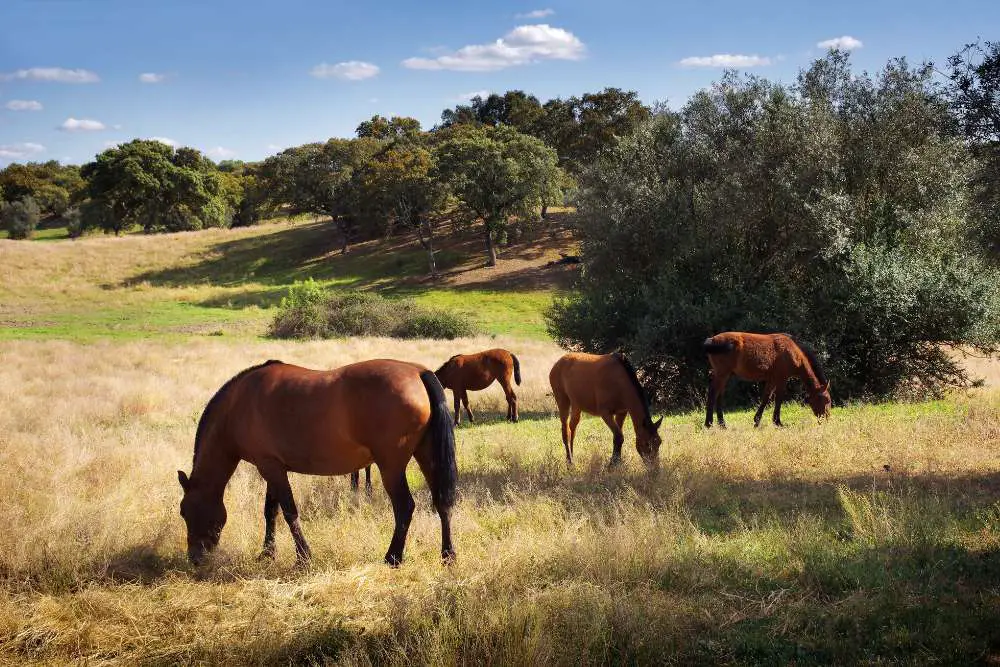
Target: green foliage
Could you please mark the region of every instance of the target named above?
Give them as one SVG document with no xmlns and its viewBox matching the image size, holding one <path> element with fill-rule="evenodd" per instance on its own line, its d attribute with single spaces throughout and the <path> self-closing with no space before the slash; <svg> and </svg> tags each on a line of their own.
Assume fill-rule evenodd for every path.
<svg viewBox="0 0 1000 667">
<path fill-rule="evenodd" d="M 119 233 L 140 225 L 146 232 L 172 232 L 224 226 L 230 222 L 219 173 L 212 162 L 192 148 L 175 149 L 156 140 L 134 140 L 103 152 L 92 162 L 83 167 L 81 173 L 87 182 L 86 193 L 92 203 L 83 212 L 82 223 L 85 228 L 95 226 L 107 232 Z"/>
<path fill-rule="evenodd" d="M 8 238 L 15 240 L 24 240 L 30 238 L 39 222 L 40 214 L 40 208 L 31 196 L 25 196 L 19 200 L 8 204 L 3 204 L 0 208 L 0 226 L 8 232 Z"/>
<path fill-rule="evenodd" d="M 61 216 L 79 195 L 84 185 L 77 166 L 65 166 L 54 160 L 43 163 L 11 164 L 0 171 L 0 200 L 15 201 L 29 196 L 38 204 L 41 216 Z"/>
<path fill-rule="evenodd" d="M 526 217 L 536 215 L 536 211 L 551 198 L 560 181 L 560 173 L 555 152 L 539 140 L 519 132 L 510 127 L 501 125 L 496 127 L 466 127 L 454 134 L 435 148 L 439 177 L 445 181 L 463 204 L 483 219 L 489 266 L 496 264 L 495 244 L 505 232 L 510 216 Z"/>
<path fill-rule="evenodd" d="M 324 338 L 346 336 L 387 336 L 399 338 L 434 338 L 451 339 L 476 333 L 476 329 L 466 317 L 446 310 L 426 308 L 409 299 L 391 299 L 373 292 L 356 291 L 327 293 L 316 283 L 310 279 L 304 282 L 298 282 L 290 287 L 288 296 L 283 299 L 268 333 L 275 338 Z"/>
<path fill-rule="evenodd" d="M 680 113 L 664 113 L 607 152 L 582 179 L 580 234 L 585 265 L 579 291 L 556 303 L 549 316 L 550 331 L 564 345 L 592 350 L 623 349 L 631 354 L 662 399 L 677 406 L 698 403 L 704 391 L 707 365 L 700 343 L 709 335 L 725 330 L 788 331 L 813 344 L 827 361 L 835 398 L 934 393 L 947 386 L 966 383 L 968 379 L 941 346 L 964 343 L 985 350 L 996 349 L 1000 336 L 1000 275 L 985 264 L 977 248 L 970 245 L 966 183 L 969 161 L 965 145 L 948 134 L 947 106 L 932 84 L 930 69 L 893 61 L 876 77 L 851 75 L 846 54 L 833 53 L 802 74 L 796 87 L 731 76 L 691 100 Z"/>
<path fill-rule="evenodd" d="M 379 115 L 374 115 L 371 119 L 360 123 L 356 129 L 357 138 L 372 138 L 382 141 L 388 141 L 400 139 L 415 139 L 421 134 L 421 128 L 419 120 L 408 117 L 393 117 L 389 119 Z"/>
</svg>

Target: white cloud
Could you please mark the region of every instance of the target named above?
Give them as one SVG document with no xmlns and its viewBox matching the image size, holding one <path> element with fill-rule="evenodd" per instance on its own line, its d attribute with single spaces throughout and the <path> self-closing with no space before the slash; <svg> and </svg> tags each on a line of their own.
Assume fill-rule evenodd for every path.
<svg viewBox="0 0 1000 667">
<path fill-rule="evenodd" d="M 491 44 L 466 46 L 453 53 L 431 58 L 412 57 L 402 61 L 404 66 L 411 69 L 473 71 L 493 71 L 549 59 L 564 60 L 580 60 L 585 54 L 586 48 L 582 41 L 570 32 L 544 24 L 519 26 Z"/>
<path fill-rule="evenodd" d="M 283 151 L 285 147 L 275 144 L 271 143 L 266 146 L 267 150 L 275 153 Z"/>
<path fill-rule="evenodd" d="M 10 100 L 5 105 L 7 109 L 14 111 L 39 111 L 43 109 L 43 105 L 39 102 L 34 100 Z"/>
<path fill-rule="evenodd" d="M 83 69 L 46 68 L 36 67 L 4 74 L 0 74 L 0 80 L 26 80 L 65 83 L 95 83 L 101 80 L 96 73 Z"/>
<path fill-rule="evenodd" d="M 235 157 L 237 153 L 233 150 L 220 146 L 207 149 L 204 153 L 216 160 L 220 160 L 229 159 Z"/>
<path fill-rule="evenodd" d="M 548 9 L 533 10 L 525 13 L 515 14 L 515 18 L 520 19 L 541 19 L 555 14 L 555 10 L 546 8 Z"/>
<path fill-rule="evenodd" d="M 176 149 L 179 145 L 179 143 L 172 139 L 164 137 L 157 137 L 149 137 L 149 140 L 159 142 L 169 146 Z"/>
<path fill-rule="evenodd" d="M 475 97 L 480 97 L 484 99 L 490 95 L 490 91 L 486 90 L 479 90 L 460 94 L 455 97 L 455 101 L 471 101 Z"/>
<path fill-rule="evenodd" d="M 138 78 L 139 82 L 152 84 L 159 83 L 165 80 L 166 76 L 165 74 L 155 73 L 141 73 Z"/>
<path fill-rule="evenodd" d="M 88 119 L 77 119 L 70 117 L 60 125 L 60 129 L 70 132 L 87 131 L 96 131 L 105 130 L 106 126 L 100 121 Z"/>
<path fill-rule="evenodd" d="M 688 57 L 681 60 L 679 64 L 685 67 L 742 68 L 746 68 L 769 65 L 773 62 L 771 58 L 754 55 L 728 54 L 714 54 L 716 55 L 697 57 Z"/>
<path fill-rule="evenodd" d="M 817 43 L 817 47 L 825 49 L 836 49 L 844 51 L 849 51 L 863 47 L 863 42 L 860 40 L 848 35 L 843 36 L 822 41 Z"/>
<path fill-rule="evenodd" d="M 43 152 L 46 150 L 44 146 L 40 144 L 28 142 L 14 144 L 0 145 L 0 159 L 21 159 L 33 156 Z"/>
<path fill-rule="evenodd" d="M 316 66 L 309 72 L 313 77 L 320 78 L 335 78 L 353 81 L 358 81 L 374 77 L 379 74 L 380 68 L 374 64 L 360 61 L 348 61 L 330 65 L 324 62 Z"/>
</svg>

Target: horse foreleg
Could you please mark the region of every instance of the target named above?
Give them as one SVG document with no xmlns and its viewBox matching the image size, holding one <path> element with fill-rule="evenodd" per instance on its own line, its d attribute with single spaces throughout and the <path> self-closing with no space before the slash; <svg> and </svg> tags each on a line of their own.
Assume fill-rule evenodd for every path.
<svg viewBox="0 0 1000 667">
<path fill-rule="evenodd" d="M 358 492 L 360 483 L 360 471 L 355 471 L 350 474 L 350 483 L 352 491 L 356 493 Z"/>
<path fill-rule="evenodd" d="M 568 445 L 569 461 L 572 465 L 572 460 L 574 448 L 575 433 L 581 417 L 581 413 L 580 409 L 573 406 L 569 423 L 569 432 Z"/>
<path fill-rule="evenodd" d="M 371 465 L 367 465 L 365 471 L 366 477 L 366 481 L 365 486 L 366 494 L 370 497 L 372 494 L 371 468 Z"/>
<path fill-rule="evenodd" d="M 311 551 L 301 529 L 297 509 L 288 479 L 287 472 L 283 469 L 274 466 L 263 468 L 257 467 L 266 481 L 281 509 L 291 532 L 295 543 L 297 560 L 301 565 L 311 558 Z"/>
<path fill-rule="evenodd" d="M 465 408 L 466 413 L 469 419 L 470 423 L 475 423 L 475 420 L 473 414 L 469 405 L 468 394 L 464 389 L 461 393 L 461 398 Z"/>
<path fill-rule="evenodd" d="M 457 427 L 461 422 L 461 398 L 460 393 L 457 389 L 453 389 L 454 403 L 454 423 Z"/>
<path fill-rule="evenodd" d="M 780 386 L 775 393 L 775 405 L 772 419 L 775 426 L 779 427 L 783 427 L 780 417 L 781 406 L 786 394 L 786 386 Z"/>
<path fill-rule="evenodd" d="M 276 519 L 279 509 L 279 503 L 272 491 L 269 484 L 265 496 L 264 512 L 265 530 L 262 552 L 259 557 L 262 559 L 274 559 L 276 554 L 275 537 L 275 527 Z"/>
<path fill-rule="evenodd" d="M 713 414 L 715 398 L 714 377 L 710 377 L 707 395 L 707 403 L 705 423 L 704 422 L 705 428 L 711 428 L 713 421 Z"/>
<path fill-rule="evenodd" d="M 726 429 L 723 410 L 723 400 L 724 394 L 729 378 L 729 373 L 717 374 L 713 372 L 711 383 L 711 391 L 713 395 L 712 403 L 714 404 L 719 428 Z"/>
<path fill-rule="evenodd" d="M 765 385 L 760 405 L 754 416 L 754 424 L 755 428 L 760 426 L 759 425 L 766 407 L 770 401 L 772 396 L 775 392 L 775 386 L 772 382 L 768 381 Z"/>
<path fill-rule="evenodd" d="M 613 434 L 613 453 L 608 467 L 611 468 L 617 467 L 621 462 L 621 455 L 624 437 L 621 427 L 617 419 L 617 415 L 608 415 L 602 417 L 604 421 Z"/>
<path fill-rule="evenodd" d="M 518 421 L 517 398 L 508 378 L 503 378 L 501 382 L 501 386 L 504 392 L 508 407 L 508 412 L 507 416 L 508 420 L 515 423 Z"/>
<path fill-rule="evenodd" d="M 398 471 L 388 471 L 380 467 L 384 487 L 392 502 L 395 525 L 393 536 L 385 557 L 385 562 L 393 567 L 398 567 L 402 562 L 406 538 L 409 526 L 415 507 L 413 498 L 409 490 L 404 468 Z"/>
</svg>

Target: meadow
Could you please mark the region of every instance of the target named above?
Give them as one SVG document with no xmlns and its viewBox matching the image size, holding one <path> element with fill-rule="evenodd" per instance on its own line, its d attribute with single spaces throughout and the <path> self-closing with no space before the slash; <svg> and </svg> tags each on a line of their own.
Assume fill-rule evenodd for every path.
<svg viewBox="0 0 1000 667">
<path fill-rule="evenodd" d="M 453 278 L 431 285 L 417 281 L 419 255 L 411 248 L 335 257 L 315 222 L 246 230 L 30 244 L 0 241 L 0 491 L 0 661 L 11 664 L 335 663 L 340 664 L 843 664 L 991 663 L 1000 660 L 1000 374 L 996 362 L 971 360 L 988 386 L 930 402 L 842 406 L 822 425 L 800 404 L 788 405 L 785 429 L 753 429 L 749 411 L 730 412 L 728 431 L 703 430 L 701 413 L 671 414 L 665 418 L 659 471 L 651 476 L 640 463 L 627 425 L 624 467 L 609 472 L 610 434 L 597 418 L 581 422 L 574 469 L 566 468 L 546 373 L 562 351 L 544 337 L 540 310 L 551 296 L 550 287 L 530 289 L 544 255 L 511 259 L 522 275 Z M 200 570 L 187 564 L 176 470 L 190 470 L 195 424 L 209 396 L 235 372 L 269 357 L 322 369 L 370 357 L 404 358 L 435 367 L 455 352 L 505 346 L 522 359 L 521 422 L 504 423 L 505 404 L 498 386 L 470 397 L 481 423 L 457 429 L 460 498 L 452 520 L 458 559 L 450 568 L 439 563 L 439 525 L 417 467 L 409 471 L 417 507 L 402 568 L 391 570 L 381 560 L 392 530 L 391 508 L 377 480 L 372 498 L 350 492 L 347 478 L 292 477 L 314 562 L 297 569 L 287 528 L 279 523 L 277 561 L 259 562 L 264 485 L 252 469 L 242 465 L 226 492 L 229 520 L 217 555 Z M 485 335 L 456 341 L 403 341 L 375 338 L 298 342 L 265 340 L 259 337 L 285 285 L 309 275 L 333 285 L 386 289 L 477 312 Z M 454 267 L 466 261 L 456 249 Z"/>
</svg>

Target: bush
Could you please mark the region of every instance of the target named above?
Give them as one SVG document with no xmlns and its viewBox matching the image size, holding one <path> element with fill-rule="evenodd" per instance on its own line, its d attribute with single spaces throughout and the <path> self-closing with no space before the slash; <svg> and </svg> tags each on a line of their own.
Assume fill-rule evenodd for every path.
<svg viewBox="0 0 1000 667">
<path fill-rule="evenodd" d="M 476 327 L 463 315 L 443 310 L 425 308 L 408 299 L 392 299 L 370 292 L 327 293 L 316 283 L 310 279 L 292 286 L 287 297 L 283 298 L 276 316 L 271 325 L 270 335 L 277 338 L 323 338 L 347 336 L 386 336 L 411 339 L 416 338 L 450 339 L 476 334 Z"/>
<path fill-rule="evenodd" d="M 818 62 L 791 87 L 753 78 L 727 77 L 712 89 L 695 95 L 680 113 L 666 112 L 605 153 L 582 178 L 579 230 L 584 265 L 578 290 L 555 304 L 548 316 L 550 332 L 566 347 L 597 351 L 622 350 L 630 354 L 662 401 L 679 407 L 701 403 L 707 380 L 707 361 L 700 347 L 705 337 L 724 330 L 785 331 L 812 343 L 827 364 L 835 398 L 936 394 L 946 387 L 966 384 L 970 379 L 944 352 L 947 345 L 970 345 L 982 351 L 996 350 L 1000 335 L 1000 274 L 985 261 L 983 248 L 969 243 L 971 225 L 967 181 L 971 162 L 964 144 L 947 133 L 947 107 L 933 87 L 930 70 L 893 62 L 877 77 L 851 75 L 846 55 L 835 53 Z"/>
<path fill-rule="evenodd" d="M 0 226 L 7 231 L 10 239 L 17 240 L 22 240 L 30 238 L 38 224 L 40 217 L 40 210 L 34 199 L 28 195 L 19 200 L 5 205 L 0 210 Z"/>
</svg>

